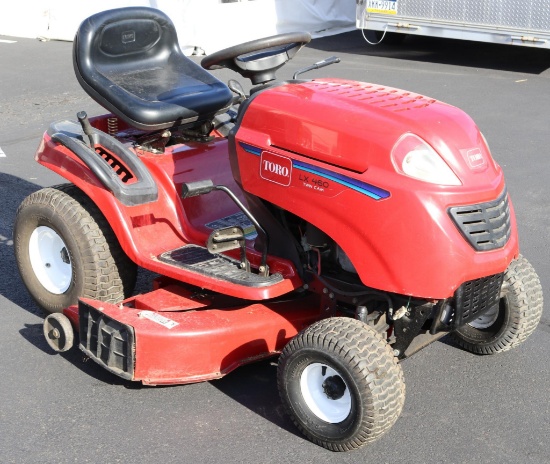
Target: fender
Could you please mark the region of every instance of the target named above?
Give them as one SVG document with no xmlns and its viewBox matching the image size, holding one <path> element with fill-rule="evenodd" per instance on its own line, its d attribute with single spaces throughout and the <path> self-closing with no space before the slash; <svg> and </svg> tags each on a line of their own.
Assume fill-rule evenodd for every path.
<svg viewBox="0 0 550 464">
<path fill-rule="evenodd" d="M 181 225 L 185 223 L 182 216 L 183 212 L 178 210 L 173 200 L 174 192 L 167 192 L 165 185 L 158 186 L 148 172 L 148 179 L 144 182 L 137 181 L 129 185 L 124 185 L 118 178 L 114 181 L 115 171 L 98 156 L 92 157 L 92 151 L 76 138 L 64 132 L 54 131 L 51 137 L 47 131 L 35 155 L 36 161 L 53 171 L 78 187 L 97 205 L 111 226 L 125 253 L 137 264 L 143 266 L 149 261 L 148 257 L 166 249 L 176 248 L 190 242 Z M 162 233 L 162 248 L 158 248 L 158 236 Z M 162 216 L 162 224 L 156 220 Z M 143 165 L 142 171 L 148 171 Z"/>
<path fill-rule="evenodd" d="M 168 264 L 157 259 L 162 253 L 191 244 L 203 246 L 211 230 L 204 225 L 215 217 L 224 217 L 235 213 L 237 209 L 232 202 L 224 203 L 224 198 L 215 197 L 215 207 L 205 208 L 204 202 L 214 200 L 198 198 L 188 199 L 184 210 L 179 190 L 182 182 L 199 180 L 207 169 L 221 185 L 231 176 L 228 166 L 226 141 L 211 143 L 208 149 L 209 156 L 204 156 L 204 147 L 191 147 L 175 152 L 169 151 L 163 155 L 141 154 L 115 140 L 128 153 L 126 157 L 115 156 L 105 163 L 101 155 L 102 146 L 96 146 L 96 156 L 82 141 L 82 133 L 72 137 L 67 131 L 54 130 L 46 132 L 35 156 L 36 161 L 80 188 L 99 208 L 111 226 L 124 252 L 139 266 L 166 276 L 218 292 L 247 299 L 264 299 L 277 297 L 302 285 L 292 264 L 286 260 L 267 258 L 272 272 L 279 272 L 286 278 L 283 282 L 268 289 L 262 288 L 242 289 L 239 285 L 213 279 L 209 282 L 205 278 Z M 128 170 L 136 179 L 125 183 L 112 177 L 125 177 L 124 170 Z M 253 263 L 259 260 L 259 253 L 249 248 L 250 258 Z M 193 171 L 189 169 L 189 158 L 198 160 Z M 135 175 L 135 167 L 141 164 L 141 170 Z M 212 165 L 219 167 L 213 173 Z"/>
<path fill-rule="evenodd" d="M 63 145 L 80 158 L 83 163 L 87 166 L 107 189 L 111 191 L 120 202 L 127 206 L 133 206 L 158 200 L 158 193 L 156 184 L 146 167 L 135 155 L 122 144 L 114 138 L 101 131 L 92 128 L 92 138 L 94 146 L 100 146 L 106 149 L 105 154 L 112 153 L 115 157 L 109 156 L 105 158 L 97 155 L 95 150 L 83 142 L 83 138 L 79 124 L 65 120 L 52 123 L 47 132 L 53 140 Z M 122 163 L 118 170 L 126 168 L 123 177 L 118 174 L 110 163 L 115 159 Z M 129 179 L 134 181 L 128 183 Z"/>
</svg>

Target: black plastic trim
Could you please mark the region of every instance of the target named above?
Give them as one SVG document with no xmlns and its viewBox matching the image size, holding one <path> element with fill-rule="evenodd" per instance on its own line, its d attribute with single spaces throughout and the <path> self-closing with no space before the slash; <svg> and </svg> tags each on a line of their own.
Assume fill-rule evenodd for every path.
<svg viewBox="0 0 550 464">
<path fill-rule="evenodd" d="M 134 380 L 135 354 L 135 337 L 134 328 L 118 321 L 104 314 L 89 304 L 79 301 L 79 335 L 80 343 L 79 348 L 91 359 L 112 373 L 124 379 Z"/>
<path fill-rule="evenodd" d="M 495 305 L 499 303 L 501 293 L 501 289 L 504 277 L 504 272 L 463 283 L 455 293 L 455 310 L 454 327 L 457 328 L 480 317 L 485 312 Z"/>
<path fill-rule="evenodd" d="M 511 230 L 510 213 L 507 190 L 504 188 L 500 195 L 493 201 L 470 205 L 453 207 L 449 208 L 448 212 L 453 221 L 461 233 L 476 251 L 487 251 L 502 248 L 508 241 L 511 235 Z"/>
<path fill-rule="evenodd" d="M 435 334 L 439 332 L 456 330 L 465 324 L 470 322 L 478 318 L 495 305 L 500 303 L 501 289 L 504 277 L 504 273 L 500 273 L 465 282 L 456 290 L 452 299 L 445 299 L 440 301 L 430 329 L 430 334 Z"/>
<path fill-rule="evenodd" d="M 47 132 L 53 140 L 61 144 L 78 156 L 108 190 L 122 203 L 127 206 L 134 206 L 156 201 L 158 197 L 158 191 L 157 186 L 151 174 L 139 158 L 116 139 L 101 131 L 94 129 L 92 136 L 95 145 L 100 146 L 120 159 L 128 168 L 136 178 L 136 182 L 129 184 L 124 184 L 111 166 L 92 149 L 84 143 L 84 136 L 80 124 L 66 120 L 51 123 Z"/>
</svg>

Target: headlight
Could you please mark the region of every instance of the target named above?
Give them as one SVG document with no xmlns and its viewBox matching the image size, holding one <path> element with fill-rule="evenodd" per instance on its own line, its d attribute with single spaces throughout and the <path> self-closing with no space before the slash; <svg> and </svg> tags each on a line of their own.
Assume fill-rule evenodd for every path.
<svg viewBox="0 0 550 464">
<path fill-rule="evenodd" d="M 461 185 L 461 182 L 451 169 L 441 157 L 434 149 L 418 136 L 411 133 L 407 133 L 400 137 L 394 146 L 391 154 L 392 162 L 398 173 L 423 181 L 443 185 Z"/>
</svg>

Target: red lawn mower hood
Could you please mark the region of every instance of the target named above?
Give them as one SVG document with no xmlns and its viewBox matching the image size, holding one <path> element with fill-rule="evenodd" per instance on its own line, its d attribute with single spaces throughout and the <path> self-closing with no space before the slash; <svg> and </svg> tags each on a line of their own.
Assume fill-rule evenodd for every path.
<svg viewBox="0 0 550 464">
<path fill-rule="evenodd" d="M 373 164 L 382 167 L 391 162 L 389 155 L 397 140 L 406 133 L 415 133 L 439 153 L 463 183 L 472 187 L 478 182 L 485 183 L 485 179 L 476 179 L 472 174 L 483 172 L 493 178 L 500 170 L 492 161 L 486 144 L 474 121 L 462 110 L 434 99 L 410 92 L 378 85 L 338 79 L 320 79 L 296 84 L 287 84 L 264 91 L 254 99 L 246 113 L 243 126 L 251 130 L 269 134 L 269 145 L 341 168 L 359 173 L 365 172 Z"/>
<path fill-rule="evenodd" d="M 483 137 L 473 120 L 460 109 L 418 94 L 372 84 L 334 79 L 323 79 L 281 85 L 269 88 L 253 97 L 235 134 L 236 161 L 233 165 L 235 176 L 245 191 L 287 210 L 323 231 L 342 248 L 365 285 L 392 292 L 439 299 L 451 296 L 460 283 L 503 272 L 512 258 L 517 255 L 517 237 L 513 209 L 508 200 L 502 170 L 493 160 Z M 471 243 L 477 235 L 469 236 L 451 216 L 452 208 L 465 208 L 469 211 L 493 211 L 494 204 L 498 204 L 507 227 L 494 231 L 502 234 L 487 253 L 479 253 Z M 442 262 L 447 262 L 447 273 L 436 272 Z"/>
</svg>

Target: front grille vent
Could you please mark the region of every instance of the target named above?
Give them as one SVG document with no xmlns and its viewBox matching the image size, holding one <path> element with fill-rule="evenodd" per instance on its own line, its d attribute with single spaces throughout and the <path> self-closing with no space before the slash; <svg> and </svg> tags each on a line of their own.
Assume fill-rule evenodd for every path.
<svg viewBox="0 0 550 464">
<path fill-rule="evenodd" d="M 133 328 L 117 321 L 104 314 L 86 303 L 79 301 L 80 348 L 86 355 L 111 372 L 125 379 L 132 380 L 134 371 L 134 333 Z"/>
<path fill-rule="evenodd" d="M 505 188 L 500 196 L 495 200 L 489 202 L 465 206 L 459 206 L 450 208 L 449 213 L 459 230 L 476 251 L 487 251 L 502 248 L 508 241 L 511 235 L 510 212 L 507 192 Z"/>
</svg>

